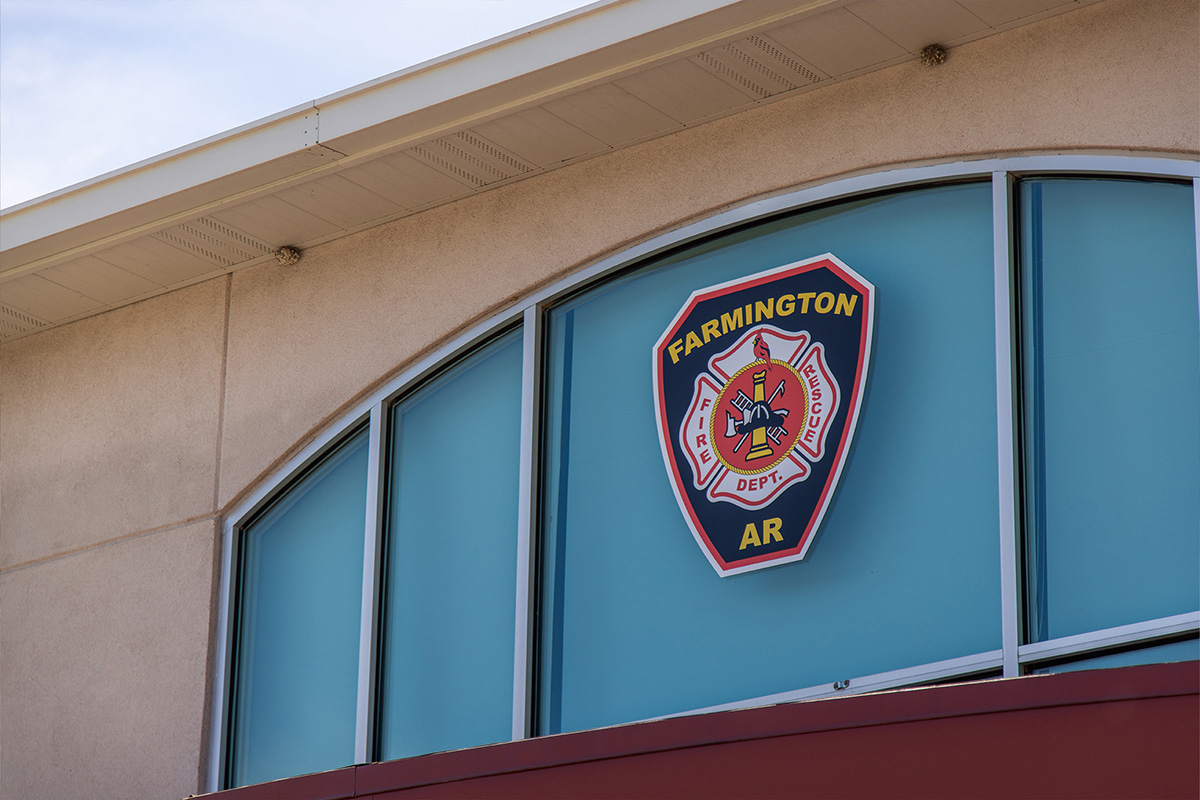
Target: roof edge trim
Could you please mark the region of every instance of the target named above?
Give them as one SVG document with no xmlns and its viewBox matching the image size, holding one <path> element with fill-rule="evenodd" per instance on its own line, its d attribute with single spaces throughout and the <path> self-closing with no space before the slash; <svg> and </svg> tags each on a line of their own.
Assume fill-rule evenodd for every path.
<svg viewBox="0 0 1200 800">
<path fill-rule="evenodd" d="M 696 27 L 697 17 L 723 9 L 721 29 L 728 30 L 729 16 L 743 18 L 747 24 L 836 4 L 843 0 L 810 0 L 801 4 L 755 0 L 690 0 L 686 3 L 666 3 L 655 0 L 603 0 L 539 23 L 284 111 L 0 211 L 3 252 L 75 229 L 175 194 L 197 190 L 203 185 L 221 181 L 212 191 L 223 196 L 239 191 L 228 186 L 230 178 L 246 189 L 278 178 L 278 172 L 299 174 L 311 170 L 316 162 L 342 156 L 339 150 L 320 145 L 430 107 L 617 44 L 629 45 L 638 37 L 680 25 Z M 648 56 L 633 47 L 621 56 L 634 63 Z M 204 205 L 203 198 L 185 205 Z M 703 39 L 704 25 L 694 35 Z"/>
</svg>

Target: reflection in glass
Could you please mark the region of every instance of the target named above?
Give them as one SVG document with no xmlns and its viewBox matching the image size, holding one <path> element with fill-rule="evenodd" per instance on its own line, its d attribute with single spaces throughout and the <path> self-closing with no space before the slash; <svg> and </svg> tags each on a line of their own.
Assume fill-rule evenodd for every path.
<svg viewBox="0 0 1200 800">
<path fill-rule="evenodd" d="M 539 733 L 585 729 L 713 705 L 992 650 L 1000 647 L 1000 624 L 991 194 L 988 184 L 965 184 L 854 201 L 747 228 L 686 249 L 555 309 L 550 318 L 545 451 Z M 726 578 L 718 577 L 697 546 L 672 495 L 661 455 L 652 407 L 651 348 L 693 290 L 831 251 L 877 287 L 879 300 L 872 369 L 853 449 L 820 536 L 804 562 Z"/>
<path fill-rule="evenodd" d="M 508 740 L 512 731 L 522 347 L 519 329 L 483 349 L 396 404 L 391 411 L 390 479 L 379 723 L 379 758 L 388 759 Z"/>
<path fill-rule="evenodd" d="M 1196 565 L 1200 560 L 1200 379 L 1194 215 L 1190 185 L 1114 180 L 1057 179 L 1025 182 L 1021 187 L 1021 255 L 1024 292 L 1027 506 L 1027 603 L 1030 641 L 1041 641 L 1196 610 L 1200 605 Z"/>
<path fill-rule="evenodd" d="M 242 532 L 240 612 L 236 646 L 230 774 L 231 785 L 236 786 L 340 767 L 354 762 L 354 753 L 367 483 L 367 435 L 365 429 L 352 436 L 299 479 Z"/>
</svg>

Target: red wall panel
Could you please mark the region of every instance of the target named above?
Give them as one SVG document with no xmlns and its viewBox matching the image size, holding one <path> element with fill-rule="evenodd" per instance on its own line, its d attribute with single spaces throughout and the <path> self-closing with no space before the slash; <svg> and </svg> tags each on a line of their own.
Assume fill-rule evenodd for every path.
<svg viewBox="0 0 1200 800">
<path fill-rule="evenodd" d="M 1200 664 L 1189 662 L 930 687 L 703 715 L 556 736 L 362 766 L 221 793 L 223 800 L 358 798 L 476 797 L 519 798 L 689 797 L 837 798 L 842 797 L 1082 797 L 1200 797 Z"/>
</svg>

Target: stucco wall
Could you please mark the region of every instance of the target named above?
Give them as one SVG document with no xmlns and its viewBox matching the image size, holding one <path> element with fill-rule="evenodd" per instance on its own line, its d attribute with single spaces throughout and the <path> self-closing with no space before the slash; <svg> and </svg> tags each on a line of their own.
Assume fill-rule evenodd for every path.
<svg viewBox="0 0 1200 800">
<path fill-rule="evenodd" d="M 1143 151 L 1193 159 L 1200 148 L 1200 33 L 1195 0 L 1112 0 L 953 50 L 942 68 L 903 65 L 600 157 L 314 248 L 293 268 L 264 265 L 5 345 L 0 356 L 0 797 L 180 797 L 202 789 L 219 523 L 223 512 L 356 400 L 450 335 L 519 297 L 604 255 L 749 198 L 876 169 L 1007 154 Z"/>
</svg>

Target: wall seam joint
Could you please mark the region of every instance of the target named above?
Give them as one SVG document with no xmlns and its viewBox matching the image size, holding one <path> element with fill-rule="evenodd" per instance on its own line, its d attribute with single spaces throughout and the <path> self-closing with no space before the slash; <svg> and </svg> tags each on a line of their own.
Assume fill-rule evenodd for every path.
<svg viewBox="0 0 1200 800">
<path fill-rule="evenodd" d="M 50 562 L 66 558 L 159 533 L 164 533 L 184 528 L 205 521 L 213 521 L 217 520 L 217 515 L 211 513 L 188 518 L 178 522 L 158 527 L 143 530 L 41 557 L 29 560 L 0 568 L 0 575 L 8 574 Z"/>
<path fill-rule="evenodd" d="M 218 385 L 218 410 L 215 453 L 213 495 L 212 510 L 214 515 L 218 514 L 220 497 L 224 414 L 227 400 L 226 393 L 226 384 L 227 380 L 232 291 L 232 274 L 227 274 L 226 278 L 222 343 L 222 352 Z"/>
</svg>

